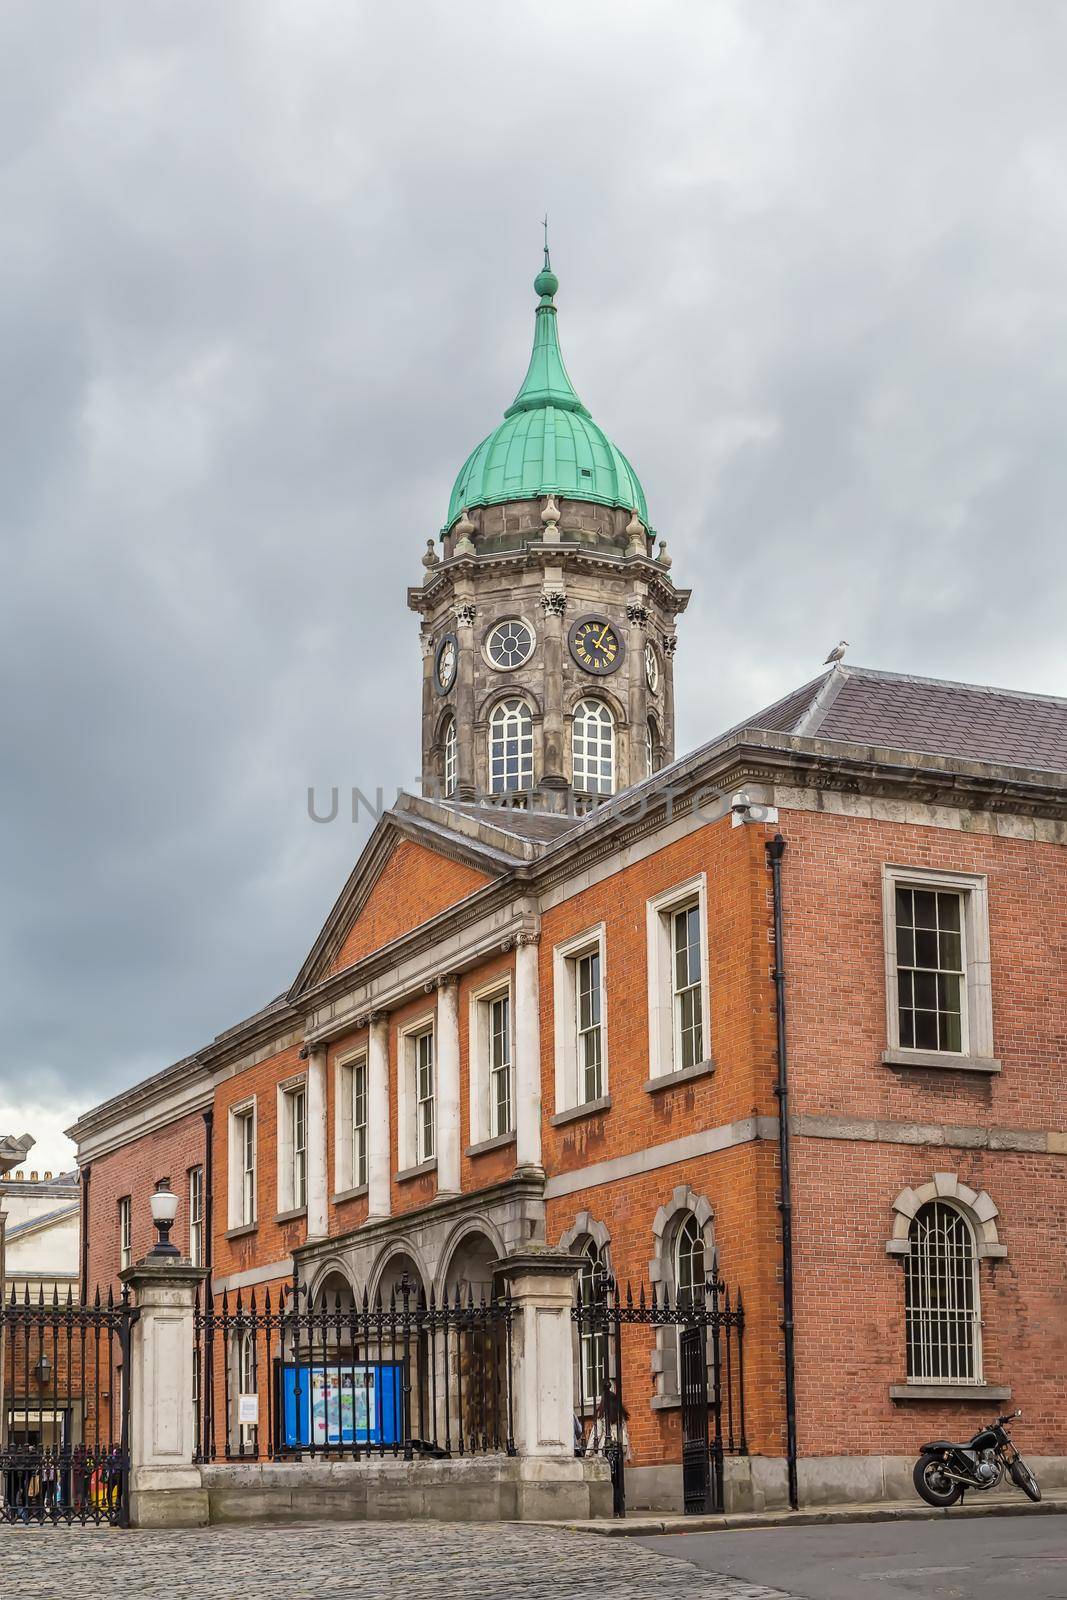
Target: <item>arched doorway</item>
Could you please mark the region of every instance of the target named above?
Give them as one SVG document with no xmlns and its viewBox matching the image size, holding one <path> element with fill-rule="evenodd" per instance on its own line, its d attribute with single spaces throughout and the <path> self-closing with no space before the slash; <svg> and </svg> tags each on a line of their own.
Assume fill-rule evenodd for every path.
<svg viewBox="0 0 1067 1600">
<path fill-rule="evenodd" d="M 439 1360 L 440 1376 L 447 1385 L 453 1414 L 449 1419 L 460 1449 L 491 1450 L 502 1448 L 507 1404 L 506 1338 L 501 1322 L 491 1313 L 494 1301 L 502 1287 L 492 1267 L 501 1254 L 500 1245 L 479 1229 L 462 1235 L 449 1259 L 442 1291 L 449 1316 L 456 1318 L 446 1360 Z"/>
</svg>

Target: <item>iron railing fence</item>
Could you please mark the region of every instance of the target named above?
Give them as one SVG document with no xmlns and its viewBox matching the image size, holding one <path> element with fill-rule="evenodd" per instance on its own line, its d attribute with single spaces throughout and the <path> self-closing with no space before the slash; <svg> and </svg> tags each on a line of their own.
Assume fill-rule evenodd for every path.
<svg viewBox="0 0 1067 1600">
<path fill-rule="evenodd" d="M 269 1289 L 257 1303 L 257 1294 L 196 1298 L 194 1372 L 198 1461 L 278 1460 L 318 1456 L 356 1460 L 371 1456 L 404 1458 L 469 1456 L 497 1452 L 515 1454 L 511 1382 L 512 1304 L 508 1291 L 488 1298 L 458 1291 L 439 1299 L 404 1279 L 384 1296 L 345 1297 L 328 1291 L 314 1298 L 297 1279 L 272 1300 Z"/>
<path fill-rule="evenodd" d="M 648 1372 L 654 1339 L 646 1335 L 642 1340 L 636 1329 L 653 1330 L 660 1344 L 659 1370 L 674 1375 L 672 1400 L 680 1405 L 683 1427 L 683 1492 L 686 1511 L 721 1511 L 725 1504 L 725 1454 L 748 1455 L 745 1410 L 744 1347 L 745 1312 L 740 1289 L 733 1300 L 716 1267 L 694 1293 L 672 1297 L 665 1286 L 640 1287 L 636 1297 L 630 1284 L 621 1287 L 610 1273 L 603 1273 L 584 1297 L 580 1285 L 572 1315 L 577 1330 L 575 1452 L 605 1457 L 611 1465 L 615 1515 L 625 1515 L 625 1462 L 630 1452 L 625 1373 Z"/>
<path fill-rule="evenodd" d="M 34 1301 L 26 1288 L 21 1301 L 13 1287 L 11 1297 L 0 1308 L 0 1375 L 0 1520 L 6 1522 L 128 1524 L 129 1446 L 127 1375 L 131 1324 L 137 1316 L 125 1287 L 117 1300 L 111 1289 L 103 1300 L 98 1290 L 92 1304 L 74 1300 L 70 1289 L 62 1300 L 56 1288 L 48 1302 L 42 1289 Z"/>
</svg>

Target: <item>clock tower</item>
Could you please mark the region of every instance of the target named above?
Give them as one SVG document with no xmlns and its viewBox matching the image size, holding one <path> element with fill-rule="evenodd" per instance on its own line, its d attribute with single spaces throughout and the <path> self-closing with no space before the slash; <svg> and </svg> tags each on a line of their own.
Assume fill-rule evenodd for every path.
<svg viewBox="0 0 1067 1600">
<path fill-rule="evenodd" d="M 642 486 L 628 460 L 594 421 L 572 385 L 561 355 L 555 299 L 559 286 L 546 247 L 544 265 L 535 280 L 536 306 L 533 348 L 526 377 L 500 425 L 477 446 L 458 473 L 440 540 L 427 540 L 424 583 L 408 591 L 409 606 L 421 616 L 423 659 L 422 748 L 423 792 L 461 801 L 489 800 L 554 809 L 589 806 L 633 785 L 674 758 L 674 624 L 690 598 L 672 580 L 665 540 L 656 541 Z"/>
</svg>

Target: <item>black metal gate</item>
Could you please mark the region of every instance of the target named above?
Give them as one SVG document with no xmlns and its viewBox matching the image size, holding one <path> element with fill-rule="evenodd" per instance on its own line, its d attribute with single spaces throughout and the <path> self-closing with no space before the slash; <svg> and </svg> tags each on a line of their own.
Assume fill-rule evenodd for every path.
<svg viewBox="0 0 1067 1600">
<path fill-rule="evenodd" d="M 54 1292 L 51 1302 L 17 1298 L 13 1289 L 11 1299 L 0 1307 L 0 1521 L 11 1523 L 128 1525 L 129 1453 L 128 1383 L 130 1328 L 138 1313 L 129 1304 L 128 1289 L 117 1302 L 110 1289 L 106 1302 L 97 1294 L 92 1304 L 74 1303 L 69 1290 L 65 1302 Z"/>
<path fill-rule="evenodd" d="M 652 1356 L 652 1340 L 639 1338 L 638 1327 L 660 1330 L 660 1367 L 677 1362 L 678 1396 L 682 1419 L 683 1508 L 688 1515 L 725 1510 L 725 1454 L 747 1455 L 744 1384 L 744 1310 L 740 1290 L 735 1302 L 714 1269 L 696 1294 L 671 1300 L 668 1290 L 640 1290 L 636 1300 L 629 1284 L 624 1293 L 610 1274 L 601 1275 L 593 1295 L 583 1299 L 580 1289 L 573 1315 L 578 1334 L 575 1445 L 576 1453 L 604 1456 L 611 1468 L 614 1515 L 626 1515 L 625 1464 L 629 1451 L 628 1410 L 623 1396 L 627 1369 L 633 1377 Z"/>
</svg>

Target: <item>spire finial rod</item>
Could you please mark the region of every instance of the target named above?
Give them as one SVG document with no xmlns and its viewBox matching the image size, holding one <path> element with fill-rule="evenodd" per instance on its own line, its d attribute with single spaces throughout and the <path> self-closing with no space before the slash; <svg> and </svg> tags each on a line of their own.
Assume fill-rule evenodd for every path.
<svg viewBox="0 0 1067 1600">
<path fill-rule="evenodd" d="M 543 219 L 544 237 L 544 266 L 546 270 L 550 270 L 551 266 L 550 259 L 548 237 L 548 216 L 547 211 Z"/>
</svg>

